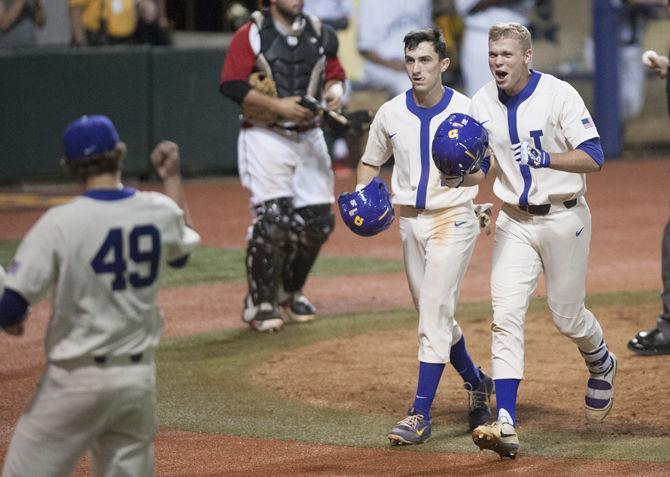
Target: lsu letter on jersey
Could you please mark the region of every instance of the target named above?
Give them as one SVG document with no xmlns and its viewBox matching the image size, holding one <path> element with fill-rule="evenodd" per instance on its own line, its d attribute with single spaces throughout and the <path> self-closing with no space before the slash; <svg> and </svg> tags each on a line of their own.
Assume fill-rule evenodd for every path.
<svg viewBox="0 0 670 477">
<path fill-rule="evenodd" d="M 524 141 L 550 153 L 561 153 L 577 148 L 581 143 L 599 136 L 591 116 L 578 92 L 569 84 L 551 75 L 532 71 L 529 82 L 518 95 L 510 97 L 496 87 L 495 81 L 489 82 L 474 95 L 472 101 L 472 115 L 483 124 L 489 134 L 489 143 L 493 150 L 499 171 L 493 186 L 494 193 L 504 202 L 522 205 L 538 205 L 561 202 L 582 196 L 586 190 L 586 175 L 549 169 L 536 169 L 516 163 L 511 145 Z"/>
<path fill-rule="evenodd" d="M 451 189 L 441 184 L 440 174 L 433 162 L 431 148 L 434 135 L 440 124 L 452 113 L 461 113 L 470 114 L 470 99 L 445 86 L 442 101 L 430 108 L 422 108 L 415 104 L 411 89 L 383 104 L 377 112 L 371 125 L 367 145 L 361 161 L 374 166 L 381 166 L 393 155 L 395 160 L 392 177 L 393 204 L 406 205 L 421 209 L 433 210 L 460 205 L 472 200 L 478 192 L 478 186 Z"/>
<path fill-rule="evenodd" d="M 36 303 L 54 284 L 52 315 L 48 325 L 45 344 L 48 360 L 54 362 L 89 356 L 133 355 L 156 347 L 163 325 L 163 319 L 155 302 L 158 289 L 158 279 L 162 260 L 175 261 L 186 256 L 200 241 L 199 234 L 185 226 L 181 209 L 168 196 L 155 192 L 142 192 L 126 187 L 122 190 L 90 190 L 68 203 L 48 210 L 36 223 L 23 240 L 8 271 L 6 286 L 21 294 L 30 304 Z"/>
</svg>

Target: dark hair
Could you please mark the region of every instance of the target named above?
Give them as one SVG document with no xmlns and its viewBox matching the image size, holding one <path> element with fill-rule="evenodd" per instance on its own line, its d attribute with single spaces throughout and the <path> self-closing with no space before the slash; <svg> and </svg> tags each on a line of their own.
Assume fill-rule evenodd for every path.
<svg viewBox="0 0 670 477">
<path fill-rule="evenodd" d="M 447 58 L 448 54 L 448 49 L 441 30 L 437 28 L 430 29 L 421 29 L 410 31 L 404 38 L 405 50 L 413 50 L 417 48 L 420 43 L 425 42 L 431 43 L 437 53 L 440 60 Z"/>
<path fill-rule="evenodd" d="M 63 159 L 62 163 L 67 173 L 81 182 L 85 182 L 90 177 L 107 173 L 116 173 L 121 169 L 123 161 L 126 155 L 126 146 L 124 142 L 119 142 L 114 150 L 82 159 L 72 160 Z"/>
</svg>

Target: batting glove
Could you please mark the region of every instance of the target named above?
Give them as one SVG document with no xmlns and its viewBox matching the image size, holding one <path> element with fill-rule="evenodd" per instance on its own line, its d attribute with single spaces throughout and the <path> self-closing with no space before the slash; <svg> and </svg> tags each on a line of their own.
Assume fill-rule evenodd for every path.
<svg viewBox="0 0 670 477">
<path fill-rule="evenodd" d="M 550 157 L 549 153 L 535 147 L 524 141 L 523 142 L 512 145 L 512 149 L 516 162 L 522 165 L 527 165 L 534 168 L 546 168 L 550 166 Z"/>
</svg>

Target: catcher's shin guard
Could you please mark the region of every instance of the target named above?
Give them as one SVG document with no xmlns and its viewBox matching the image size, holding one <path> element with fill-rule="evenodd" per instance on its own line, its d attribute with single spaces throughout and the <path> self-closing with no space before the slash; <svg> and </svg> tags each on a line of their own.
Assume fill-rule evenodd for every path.
<svg viewBox="0 0 670 477">
<path fill-rule="evenodd" d="M 284 291 L 290 294 L 302 289 L 309 273 L 317 257 L 321 247 L 326 242 L 334 227 L 334 215 L 329 204 L 319 204 L 295 209 L 291 224 L 291 240 L 289 246 L 289 253 L 284 268 L 283 285 Z"/>
<path fill-rule="evenodd" d="M 293 207 L 291 198 L 280 198 L 264 202 L 255 207 L 256 217 L 252 225 L 252 233 L 248 243 L 246 259 L 246 267 L 249 290 L 254 306 L 265 302 L 277 305 L 277 293 L 286 256 L 287 245 L 289 238 Z"/>
</svg>

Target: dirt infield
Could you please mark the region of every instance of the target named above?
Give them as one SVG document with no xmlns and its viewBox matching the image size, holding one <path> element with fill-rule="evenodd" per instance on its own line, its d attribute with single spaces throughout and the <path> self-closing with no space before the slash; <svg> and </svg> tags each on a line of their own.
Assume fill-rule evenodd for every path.
<svg viewBox="0 0 670 477">
<path fill-rule="evenodd" d="M 668 475 L 669 464 L 602 461 L 560 460 L 524 456 L 516 461 L 500 462 L 494 454 L 458 455 L 363 449 L 190 433 L 160 428 L 156 443 L 157 476 L 199 475 L 441 475 L 461 473 L 493 473 L 563 475 Z M 587 197 L 594 220 L 586 292 L 660 290 L 660 244 L 663 227 L 668 217 L 669 189 L 669 160 L 610 162 L 601 173 L 590 175 Z M 4 404 L 0 409 L 0 453 L 4 456 L 14 425 L 34 388 L 44 361 L 42 339 L 49 310 L 47 303 L 35 307 L 24 337 L 19 340 L 0 334 L 0 390 Z M 160 303 L 166 314 L 166 336 L 178 336 L 241 325 L 238 315 L 245 287 L 241 284 L 217 284 L 160 291 Z M 247 196 L 235 179 L 189 181 L 186 189 L 194 221 L 206 245 L 243 248 L 249 218 Z M 355 280 L 332 277 L 311 277 L 305 290 L 323 314 L 412 306 L 403 274 L 385 274 Z M 658 309 L 627 310 L 617 310 L 605 321 L 624 320 L 618 335 L 607 337 L 613 349 L 624 358 L 624 372 L 644 368 L 644 385 L 666 381 L 670 357 L 633 359 L 625 348 L 625 340 L 640 327 L 651 326 Z M 322 253 L 334 255 L 362 255 L 383 258 L 402 258 L 396 223 L 387 233 L 369 240 L 351 235 L 338 218 L 338 226 Z M 487 300 L 489 263 L 493 237 L 480 236 L 461 294 L 462 301 Z M 42 210 L 0 210 L 0 239 L 20 239 Z M 375 400 L 384 400 L 392 413 L 404 408 L 411 396 L 415 370 L 407 368 L 408 382 L 396 390 L 393 399 L 386 394 L 372 395 L 351 404 L 357 410 L 363 410 Z M 641 416 L 654 413 L 646 405 L 645 397 L 659 392 L 648 386 L 635 390 L 636 381 L 632 376 L 626 381 L 631 397 L 621 403 L 628 409 L 638 409 Z M 487 355 L 482 336 L 473 328 L 468 333 L 470 346 L 481 356 Z M 299 373 L 294 376 L 302 398 L 309 401 L 321 391 L 308 388 Z M 617 405 L 608 426 L 636 421 Z M 542 324 L 535 321 L 528 329 L 536 341 L 530 338 L 528 346 L 541 347 Z M 639 425 L 657 435 L 668 435 L 660 423 L 643 421 Z M 498 203 L 486 183 L 477 201 Z M 352 180 L 336 183 L 336 193 L 353 188 Z M 401 353 L 412 352 L 413 337 L 406 337 Z M 85 463 L 80 463 L 74 475 L 89 475 Z M 527 414 L 528 426 L 536 425 L 532 412 Z M 557 411 L 556 422 L 570 414 Z M 484 329 L 481 324 L 471 323 L 466 326 Z M 287 376 L 278 371 L 273 380 Z M 570 404 L 580 396 L 567 396 Z M 552 367 L 551 372 L 562 372 L 561 367 Z M 452 400 L 447 392 L 443 401 Z M 549 360 L 538 365 L 551 366 Z"/>
</svg>

